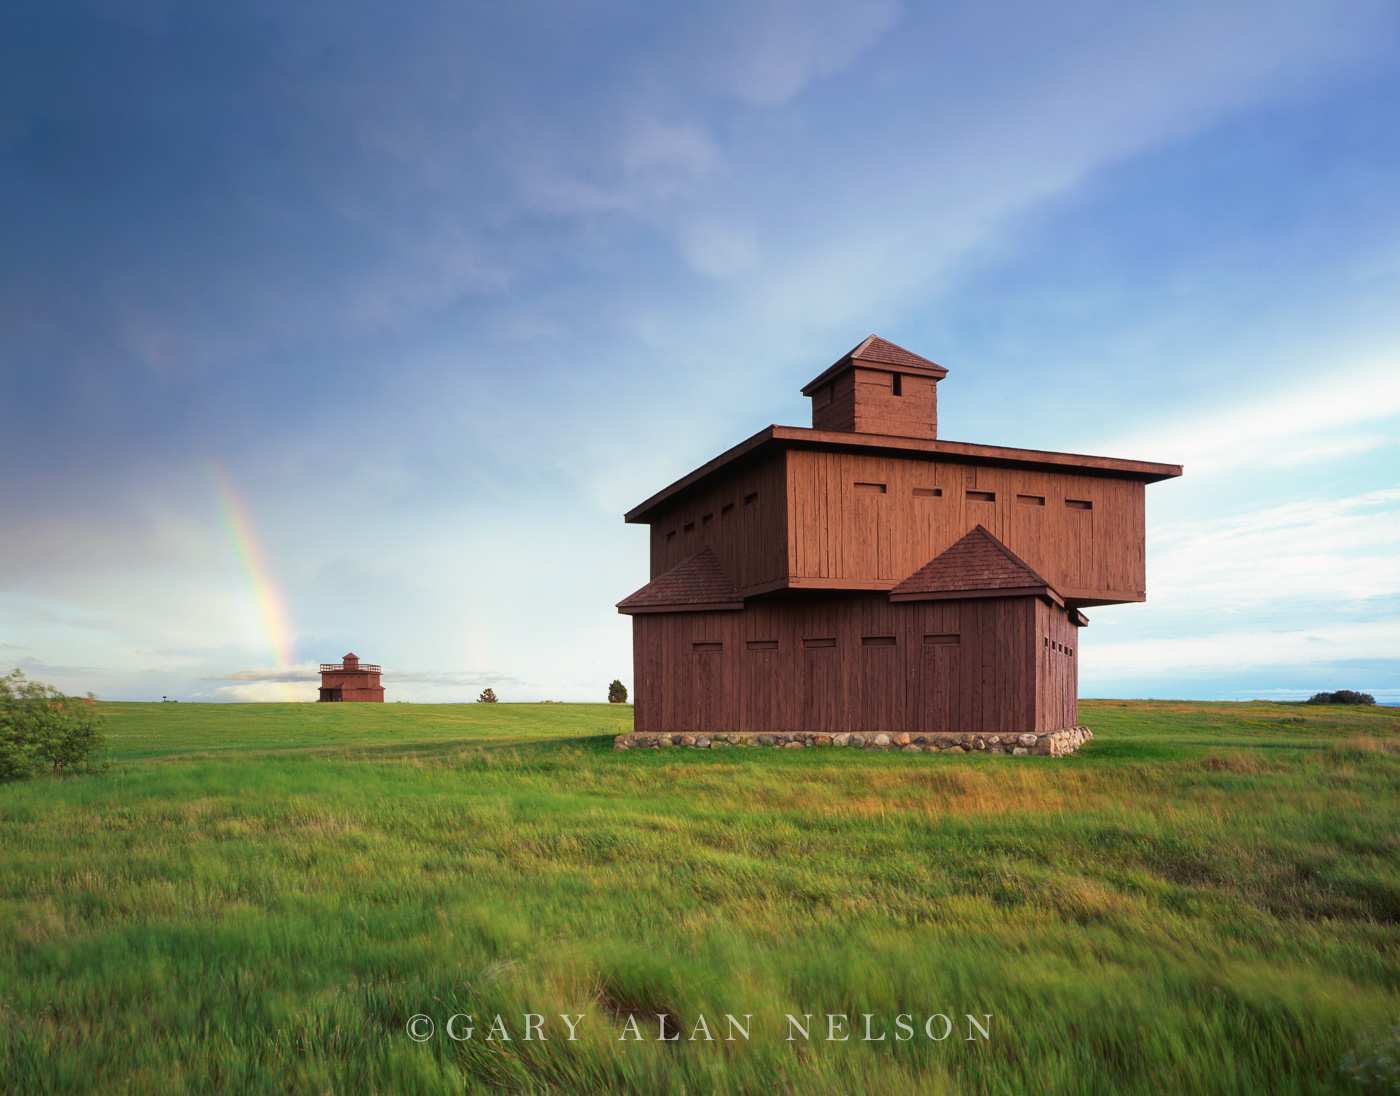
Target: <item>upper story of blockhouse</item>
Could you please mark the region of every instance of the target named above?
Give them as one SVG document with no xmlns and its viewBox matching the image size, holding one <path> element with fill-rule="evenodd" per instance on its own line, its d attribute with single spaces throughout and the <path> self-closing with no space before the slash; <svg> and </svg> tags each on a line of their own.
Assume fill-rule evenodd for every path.
<svg viewBox="0 0 1400 1096">
<path fill-rule="evenodd" d="M 936 385 L 948 371 L 872 335 L 803 389 L 813 400 L 813 428 L 769 427 L 659 492 L 626 515 L 626 521 L 651 526 L 651 579 L 708 547 L 743 598 L 781 590 L 889 590 L 980 524 L 1046 578 L 1072 607 L 1145 600 L 1145 484 L 1180 475 L 1179 465 L 941 441 L 936 438 Z"/>
<path fill-rule="evenodd" d="M 319 664 L 323 688 L 371 688 L 379 686 L 382 669 L 380 665 L 362 663 L 354 653 L 347 653 L 339 664 Z"/>
</svg>

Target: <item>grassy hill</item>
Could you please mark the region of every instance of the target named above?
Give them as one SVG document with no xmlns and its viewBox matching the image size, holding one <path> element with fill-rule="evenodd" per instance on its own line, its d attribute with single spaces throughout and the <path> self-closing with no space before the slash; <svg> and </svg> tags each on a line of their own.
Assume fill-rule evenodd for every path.
<svg viewBox="0 0 1400 1096">
<path fill-rule="evenodd" d="M 1103 701 L 1081 705 L 1096 739 L 1070 759 L 874 754 L 844 750 L 612 752 L 611 736 L 629 727 L 631 707 L 598 705 L 106 705 L 113 762 L 108 773 L 0 787 L 0 1089 L 9 1092 L 584 1092 L 1313 1093 L 1362 1090 L 1399 1048 L 1385 1033 L 1400 1020 L 1400 712 L 1282 705 Z M 474 1037 L 457 1043 L 443 1030 L 453 1013 L 473 1014 Z M 418 1044 L 404 1030 L 415 1013 L 434 1020 L 434 1036 Z M 923 1027 L 931 1013 L 950 1016 L 954 1034 L 934 1042 Z M 812 1015 L 810 1040 L 791 1040 L 786 1014 Z M 545 1015 L 545 1041 L 524 1039 L 522 1013 Z M 827 1042 L 827 1014 L 845 1014 L 849 1042 Z M 657 1012 L 684 1038 L 658 1043 Z M 498 1012 L 512 1040 L 484 1039 Z M 583 1015 L 572 1043 L 558 1014 Z M 622 1040 L 633 1014 L 646 1041 Z M 750 1027 L 729 1042 L 728 1013 Z M 715 1038 L 690 1040 L 702 1015 Z"/>
</svg>

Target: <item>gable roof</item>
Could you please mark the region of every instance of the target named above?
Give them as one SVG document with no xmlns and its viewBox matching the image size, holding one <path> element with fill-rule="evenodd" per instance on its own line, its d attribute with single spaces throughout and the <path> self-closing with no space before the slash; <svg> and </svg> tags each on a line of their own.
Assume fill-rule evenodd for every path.
<svg viewBox="0 0 1400 1096">
<path fill-rule="evenodd" d="M 949 548 L 894 587 L 890 593 L 891 601 L 900 601 L 1006 596 L 1044 596 L 1062 606 L 1064 601 L 1048 582 L 980 524 Z"/>
<path fill-rule="evenodd" d="M 743 609 L 743 599 L 711 549 L 707 546 L 662 574 L 618 604 L 618 612 L 626 614 L 657 612 Z"/>
<path fill-rule="evenodd" d="M 807 396 L 838 374 L 860 363 L 877 367 L 892 368 L 897 371 L 929 376 L 940 379 L 946 375 L 947 369 L 877 336 L 872 334 L 802 388 L 802 395 Z"/>
</svg>

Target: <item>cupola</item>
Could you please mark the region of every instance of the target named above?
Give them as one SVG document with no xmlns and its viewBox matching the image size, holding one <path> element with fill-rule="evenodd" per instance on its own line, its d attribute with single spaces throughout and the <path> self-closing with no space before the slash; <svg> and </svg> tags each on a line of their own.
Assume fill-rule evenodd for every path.
<svg viewBox="0 0 1400 1096">
<path fill-rule="evenodd" d="M 801 392 L 812 399 L 812 426 L 818 430 L 876 434 L 932 439 L 937 438 L 937 382 L 947 375 L 947 369 L 872 334 L 804 387 Z"/>
</svg>

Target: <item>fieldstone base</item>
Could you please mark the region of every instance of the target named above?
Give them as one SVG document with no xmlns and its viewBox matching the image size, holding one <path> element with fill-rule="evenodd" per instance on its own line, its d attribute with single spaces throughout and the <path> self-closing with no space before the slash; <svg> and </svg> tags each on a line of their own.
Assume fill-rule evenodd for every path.
<svg viewBox="0 0 1400 1096">
<path fill-rule="evenodd" d="M 614 750 L 678 747 L 701 749 L 736 748 L 785 748 L 836 747 L 917 752 L 964 754 L 974 752 L 1059 757 L 1072 753 L 1094 736 L 1087 727 L 1078 726 L 1044 733 L 960 734 L 861 733 L 777 732 L 768 733 L 738 732 L 713 735 L 631 732 L 615 737 Z"/>
</svg>

